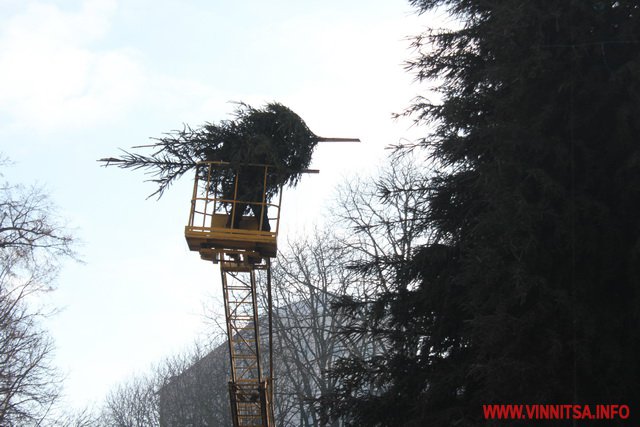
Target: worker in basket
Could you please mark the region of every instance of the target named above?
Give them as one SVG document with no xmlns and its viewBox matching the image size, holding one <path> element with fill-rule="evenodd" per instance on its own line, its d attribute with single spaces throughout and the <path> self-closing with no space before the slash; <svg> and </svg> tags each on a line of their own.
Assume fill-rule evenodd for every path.
<svg viewBox="0 0 640 427">
<path fill-rule="evenodd" d="M 223 120 L 218 123 L 208 123 L 196 128 L 184 124 L 182 129 L 169 132 L 153 140 L 157 141 L 153 145 L 133 147 L 153 150 L 151 154 L 147 154 L 125 151 L 121 157 L 104 158 L 100 160 L 107 166 L 112 164 L 122 168 L 147 169 L 158 187 L 152 195 L 162 196 L 163 192 L 178 178 L 204 161 L 216 162 L 208 191 L 221 196 L 225 200 L 222 205 L 231 209 L 228 227 L 238 229 L 242 216 L 249 208 L 258 221 L 260 231 L 269 231 L 270 227 L 266 208 L 271 199 L 284 186 L 295 187 L 303 173 L 310 164 L 313 151 L 319 141 L 359 141 L 351 138 L 323 138 L 314 134 L 296 113 L 279 103 L 270 103 L 261 108 L 255 108 L 241 102 L 237 107 L 234 120 Z"/>
<path fill-rule="evenodd" d="M 247 210 L 251 211 L 257 222 L 259 231 L 271 231 L 268 215 L 267 195 L 265 186 L 264 167 L 256 166 L 242 166 L 235 169 L 235 178 L 233 181 L 233 185 L 229 185 L 225 192 L 225 199 L 234 201 L 230 203 L 229 216 L 227 223 L 227 228 L 237 229 L 241 228 L 241 221 Z"/>
</svg>

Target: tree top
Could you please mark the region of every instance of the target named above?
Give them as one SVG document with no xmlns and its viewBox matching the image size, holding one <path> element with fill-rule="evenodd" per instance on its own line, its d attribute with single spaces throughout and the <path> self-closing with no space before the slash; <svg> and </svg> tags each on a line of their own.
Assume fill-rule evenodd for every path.
<svg viewBox="0 0 640 427">
<path fill-rule="evenodd" d="M 158 184 L 158 188 L 152 195 L 161 196 L 166 188 L 176 179 L 196 166 L 201 161 L 219 161 L 228 162 L 232 168 L 239 168 L 248 164 L 263 164 L 273 166 L 273 174 L 269 184 L 273 186 L 287 185 L 295 186 L 304 170 L 309 166 L 314 149 L 319 141 L 328 140 L 346 140 L 323 138 L 315 135 L 297 114 L 282 104 L 273 102 L 257 109 L 245 103 L 238 103 L 232 120 L 223 120 L 217 123 L 206 123 L 196 128 L 183 124 L 182 130 L 174 130 L 152 139 L 156 142 L 150 145 L 133 147 L 134 150 L 151 150 L 150 154 L 124 150 L 122 156 L 99 159 L 105 166 L 114 165 L 122 168 L 145 169 L 154 177 L 150 180 Z"/>
</svg>

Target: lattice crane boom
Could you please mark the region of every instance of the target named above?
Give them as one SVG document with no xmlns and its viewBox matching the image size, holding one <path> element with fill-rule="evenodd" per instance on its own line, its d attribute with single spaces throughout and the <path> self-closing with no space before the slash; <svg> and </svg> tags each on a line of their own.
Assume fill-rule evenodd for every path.
<svg viewBox="0 0 640 427">
<path fill-rule="evenodd" d="M 185 229 L 185 236 L 190 250 L 199 252 L 201 258 L 219 264 L 221 273 L 231 370 L 229 388 L 233 427 L 274 427 L 273 399 L 274 393 L 273 343 L 270 259 L 276 256 L 282 196 L 281 185 L 277 186 L 279 170 L 269 165 L 244 164 L 240 166 L 218 161 L 205 161 L 197 164 L 189 221 Z M 257 276 L 263 272 L 266 276 L 268 336 L 267 343 L 268 351 L 265 364 L 261 346 L 257 300 Z M 360 142 L 353 138 L 316 138 L 318 142 Z M 317 173 L 317 170 L 303 170 L 299 173 Z M 253 215 L 244 215 L 248 209 Z"/>
<path fill-rule="evenodd" d="M 270 281 L 270 258 L 276 255 L 280 213 L 281 191 L 276 204 L 268 199 L 270 167 L 263 165 L 243 165 L 243 171 L 234 169 L 222 162 L 201 162 L 197 168 L 189 221 L 185 229 L 185 235 L 190 249 L 199 252 L 202 259 L 212 261 L 220 266 L 231 371 L 229 385 L 229 394 L 234 427 L 246 427 L 253 426 L 274 427 L 273 400 L 273 377 Z M 269 331 L 267 345 L 266 370 L 260 336 L 260 322 L 257 303 L 257 279 L 259 274 L 265 274 L 268 297 L 267 318 Z M 250 181 L 242 176 L 242 172 L 251 176 Z M 243 215 L 248 208 L 254 215 Z"/>
</svg>

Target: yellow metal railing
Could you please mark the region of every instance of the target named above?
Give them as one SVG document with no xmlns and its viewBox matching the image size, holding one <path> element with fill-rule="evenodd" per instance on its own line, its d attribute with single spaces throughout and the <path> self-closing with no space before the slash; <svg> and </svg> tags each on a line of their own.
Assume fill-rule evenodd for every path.
<svg viewBox="0 0 640 427">
<path fill-rule="evenodd" d="M 192 251 L 202 246 L 208 241 L 209 249 L 250 249 L 251 243 L 273 245 L 274 250 L 279 229 L 282 194 L 280 186 L 276 187 L 268 181 L 273 178 L 273 167 L 268 165 L 250 164 L 234 167 L 227 162 L 209 161 L 197 164 L 188 223 L 184 231 Z"/>
</svg>

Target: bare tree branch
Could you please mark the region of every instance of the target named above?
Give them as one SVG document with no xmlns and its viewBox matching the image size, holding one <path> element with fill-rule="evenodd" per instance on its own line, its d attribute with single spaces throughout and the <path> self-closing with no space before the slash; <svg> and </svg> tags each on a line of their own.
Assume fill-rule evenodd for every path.
<svg viewBox="0 0 640 427">
<path fill-rule="evenodd" d="M 16 186 L 5 183 L 0 186 L 0 426 L 43 425 L 51 414 L 51 409 L 58 398 L 61 380 L 57 372 L 51 365 L 53 346 L 52 340 L 40 324 L 47 314 L 42 308 L 35 305 L 29 300 L 35 294 L 53 289 L 61 258 L 77 258 L 72 248 L 74 240 L 60 221 L 56 218 L 55 211 L 48 197 L 40 188 Z"/>
</svg>

